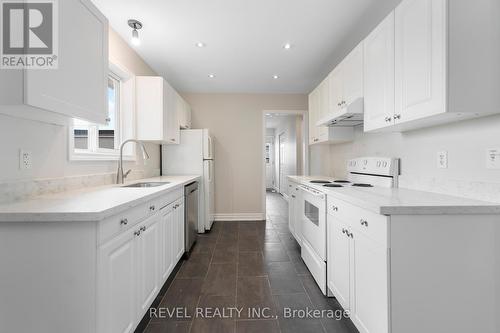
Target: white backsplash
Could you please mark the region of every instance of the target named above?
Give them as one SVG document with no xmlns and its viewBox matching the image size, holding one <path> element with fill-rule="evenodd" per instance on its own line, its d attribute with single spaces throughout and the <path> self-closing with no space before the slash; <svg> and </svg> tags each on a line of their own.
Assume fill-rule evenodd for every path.
<svg viewBox="0 0 500 333">
<path fill-rule="evenodd" d="M 116 172 L 108 173 L 85 175 L 72 176 L 56 178 L 34 179 L 11 181 L 0 183 L 0 203 L 13 202 L 11 201 L 25 200 L 42 195 L 51 194 L 91 187 L 114 184 L 116 181 Z M 159 175 L 159 170 L 153 175 L 147 175 L 141 170 L 134 170 L 128 175 L 127 180 L 135 180 Z"/>
</svg>

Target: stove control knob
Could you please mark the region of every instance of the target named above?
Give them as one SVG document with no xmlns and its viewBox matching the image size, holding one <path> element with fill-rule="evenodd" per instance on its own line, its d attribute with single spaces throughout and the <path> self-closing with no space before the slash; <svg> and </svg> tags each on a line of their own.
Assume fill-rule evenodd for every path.
<svg viewBox="0 0 500 333">
<path fill-rule="evenodd" d="M 380 167 L 382 163 L 380 162 L 382 161 L 377 161 L 377 167 Z"/>
</svg>

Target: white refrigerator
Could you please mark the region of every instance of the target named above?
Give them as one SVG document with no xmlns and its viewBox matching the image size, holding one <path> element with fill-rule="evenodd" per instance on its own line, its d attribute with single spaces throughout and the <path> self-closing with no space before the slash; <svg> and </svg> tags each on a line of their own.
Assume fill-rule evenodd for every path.
<svg viewBox="0 0 500 333">
<path fill-rule="evenodd" d="M 208 129 L 180 130 L 180 144 L 176 145 L 162 145 L 162 175 L 189 175 L 198 174 L 202 176 L 200 185 L 198 233 L 203 233 L 207 230 L 211 229 L 214 219 L 214 150 L 212 137 L 209 134 Z"/>
</svg>

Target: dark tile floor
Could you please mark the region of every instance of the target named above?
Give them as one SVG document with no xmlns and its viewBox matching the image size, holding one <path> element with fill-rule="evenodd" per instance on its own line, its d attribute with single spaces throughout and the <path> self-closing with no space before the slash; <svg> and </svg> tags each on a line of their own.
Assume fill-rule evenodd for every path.
<svg viewBox="0 0 500 333">
<path fill-rule="evenodd" d="M 152 318 L 144 332 L 218 332 L 256 332 L 260 333 L 275 332 L 321 332 L 350 333 L 357 332 L 349 319 L 322 318 L 318 319 L 287 318 L 285 311 L 300 310 L 323 310 L 342 311 L 335 298 L 327 298 L 323 296 L 300 257 L 300 248 L 288 229 L 288 208 L 287 203 L 279 194 L 267 192 L 267 221 L 257 222 L 216 222 L 210 233 L 200 235 L 189 259 L 183 262 L 181 267 L 161 302 L 157 313 L 165 312 L 162 318 Z M 213 312 L 206 314 L 205 318 L 199 314 L 200 309 Z M 243 309 L 239 315 L 235 309 Z M 173 308 L 179 311 L 172 315 Z"/>
</svg>

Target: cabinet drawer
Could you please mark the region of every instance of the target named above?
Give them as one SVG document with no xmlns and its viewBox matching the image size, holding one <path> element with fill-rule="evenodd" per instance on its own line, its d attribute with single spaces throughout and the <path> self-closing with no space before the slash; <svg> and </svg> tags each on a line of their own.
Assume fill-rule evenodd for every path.
<svg viewBox="0 0 500 333">
<path fill-rule="evenodd" d="M 173 191 L 154 199 L 149 202 L 127 210 L 99 222 L 99 243 L 102 244 L 123 231 L 127 230 L 146 218 L 154 214 L 167 205 L 183 197 L 183 188 Z"/>
<path fill-rule="evenodd" d="M 353 232 L 360 232 L 383 245 L 388 245 L 388 218 L 387 216 L 374 213 L 341 200 L 327 196 L 327 208 L 329 214 L 341 220 L 354 229 Z"/>
</svg>

